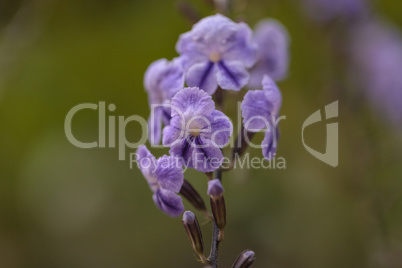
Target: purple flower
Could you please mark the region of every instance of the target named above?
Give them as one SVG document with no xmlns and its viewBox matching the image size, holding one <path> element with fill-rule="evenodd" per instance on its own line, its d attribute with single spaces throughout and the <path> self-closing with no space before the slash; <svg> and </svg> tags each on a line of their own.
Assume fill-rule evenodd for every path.
<svg viewBox="0 0 402 268">
<path fill-rule="evenodd" d="M 329 21 L 333 19 L 341 17 L 348 18 L 352 18 L 358 16 L 366 10 L 367 0 L 303 0 L 304 7 L 309 16 L 313 19 L 319 21 Z"/>
<path fill-rule="evenodd" d="M 223 155 L 220 148 L 227 144 L 232 133 L 232 125 L 227 116 L 219 111 L 215 110 L 215 105 L 210 95 L 196 87 L 191 88 L 185 88 L 177 93 L 172 100 L 172 117 L 169 126 L 165 127 L 163 131 L 163 145 L 171 147 L 170 154 L 179 157 L 184 161 L 184 165 L 202 172 L 210 172 L 218 168 L 221 164 L 223 160 Z"/>
<path fill-rule="evenodd" d="M 264 157 L 268 160 L 272 159 L 276 151 L 277 144 L 277 140 L 279 136 L 278 130 L 275 122 L 278 116 L 282 101 L 282 97 L 280 92 L 274 81 L 270 77 L 266 75 L 262 81 L 263 90 L 251 90 L 247 92 L 241 105 L 243 123 L 246 130 L 252 132 L 257 132 L 261 130 L 265 130 L 265 137 L 261 144 Z"/>
<path fill-rule="evenodd" d="M 176 49 L 183 59 L 186 72 L 186 83 L 190 86 L 198 87 L 204 90 L 209 94 L 213 94 L 219 85 L 223 89 L 238 91 L 248 83 L 249 75 L 246 69 L 253 66 L 257 58 L 257 46 L 252 40 L 252 32 L 248 25 L 244 23 L 236 23 L 222 15 L 218 14 L 216 15 L 207 17 L 201 20 L 193 26 L 192 30 L 181 35 L 176 45 Z"/>
<path fill-rule="evenodd" d="M 370 103 L 378 111 L 380 115 L 386 117 L 400 127 L 402 120 L 402 78 L 401 74 L 402 66 L 402 36 L 399 30 L 391 25 L 381 21 L 373 20 L 374 21 L 365 22 L 354 28 L 350 50 L 352 63 L 352 78 L 357 79 L 365 97 Z"/>
<path fill-rule="evenodd" d="M 152 63 L 147 70 L 144 77 L 144 86 L 148 93 L 150 108 L 151 106 L 151 113 L 148 120 L 149 132 L 149 140 L 151 144 L 159 144 L 161 138 L 162 122 L 166 125 L 169 124 L 170 118 L 170 107 L 169 109 L 170 100 L 176 93 L 184 87 L 184 73 L 180 59 L 174 59 L 171 63 L 165 59 L 161 59 Z"/>
<path fill-rule="evenodd" d="M 166 214 L 172 217 L 178 217 L 184 210 L 184 206 L 181 197 L 177 195 L 181 188 L 184 180 L 182 165 L 174 157 L 165 155 L 157 159 L 150 153 L 146 146 L 142 145 L 137 150 L 137 162 L 140 169 L 147 181 L 153 193 L 153 199 L 157 207 Z"/>
<path fill-rule="evenodd" d="M 286 77 L 288 69 L 289 55 L 289 36 L 285 27 L 278 21 L 271 19 L 266 19 L 257 24 L 254 34 L 254 39 L 258 46 L 259 57 L 257 63 L 250 71 L 250 80 L 248 84 L 248 88 L 259 88 L 264 75 L 268 75 L 276 81 L 278 81 Z"/>
</svg>

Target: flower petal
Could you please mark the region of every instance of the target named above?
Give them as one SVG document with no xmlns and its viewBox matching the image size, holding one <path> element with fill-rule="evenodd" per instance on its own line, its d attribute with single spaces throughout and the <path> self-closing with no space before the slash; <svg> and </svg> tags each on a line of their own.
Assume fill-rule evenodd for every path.
<svg viewBox="0 0 402 268">
<path fill-rule="evenodd" d="M 194 146 L 193 145 L 194 141 L 193 137 L 190 136 L 178 141 L 171 145 L 171 149 L 169 151 L 170 155 L 171 155 L 180 159 L 183 161 L 183 165 L 190 168 L 193 168 L 192 161 L 192 155 L 194 150 Z"/>
<path fill-rule="evenodd" d="M 162 125 L 163 108 L 161 107 L 157 107 L 153 109 L 151 109 L 151 113 L 148 119 L 148 138 L 151 145 L 155 145 L 159 144 L 161 139 Z"/>
<path fill-rule="evenodd" d="M 266 100 L 272 105 L 272 109 L 271 114 L 275 115 L 276 117 L 279 113 L 280 108 L 282 104 L 282 96 L 280 91 L 275 82 L 267 75 L 265 75 L 262 81 L 263 90 L 265 95 Z"/>
<path fill-rule="evenodd" d="M 180 58 L 176 58 L 169 62 L 164 71 L 163 78 L 160 82 L 160 87 L 163 92 L 164 92 L 165 96 L 166 99 L 170 99 L 180 90 L 184 88 L 184 80 L 185 74 L 184 76 L 184 71 L 181 60 Z"/>
<path fill-rule="evenodd" d="M 227 116 L 223 113 L 217 110 L 215 110 L 208 118 L 209 125 L 205 126 L 204 129 L 208 129 L 208 132 L 202 132 L 201 135 L 206 138 L 210 139 L 213 145 L 218 147 L 222 147 L 228 143 L 232 134 L 233 130 L 233 126 L 231 122 Z"/>
<path fill-rule="evenodd" d="M 216 91 L 217 87 L 216 68 L 215 64 L 210 61 L 206 61 L 204 62 L 195 64 L 190 67 L 187 72 L 186 77 L 186 81 L 187 85 L 194 87 L 198 87 L 206 92 L 211 95 Z"/>
<path fill-rule="evenodd" d="M 193 168 L 201 172 L 211 172 L 219 168 L 221 165 L 224 157 L 221 151 L 218 147 L 214 146 L 210 140 L 205 138 L 201 136 L 197 136 L 194 143 L 195 147 L 193 151 L 192 156 Z"/>
<path fill-rule="evenodd" d="M 244 64 L 238 61 L 234 61 L 228 62 L 222 60 L 218 64 L 218 68 L 217 79 L 218 85 L 222 87 L 223 89 L 239 91 L 243 87 L 246 85 L 249 79 L 249 75 L 245 68 Z"/>
<path fill-rule="evenodd" d="M 147 181 L 152 191 L 156 190 L 158 186 L 156 178 L 154 172 L 156 168 L 156 160 L 154 156 L 148 150 L 145 145 L 140 145 L 142 146 L 139 146 L 136 152 L 136 157 L 137 163 L 143 175 Z"/>
<path fill-rule="evenodd" d="M 178 193 L 182 187 L 184 178 L 182 164 L 178 160 L 178 159 L 172 156 L 167 156 L 165 155 L 158 159 L 157 164 L 157 168 L 155 172 L 156 177 L 158 180 L 159 185 L 161 189 L 165 189 L 173 192 Z"/>
<path fill-rule="evenodd" d="M 177 217 L 183 213 L 184 211 L 184 207 L 183 203 L 182 198 L 173 192 L 163 189 L 159 189 L 158 191 L 154 193 L 153 198 L 154 201 L 157 207 L 163 212 L 168 215 L 172 217 Z"/>
<path fill-rule="evenodd" d="M 178 92 L 173 98 L 171 103 L 172 107 L 171 106 L 172 112 L 172 117 L 176 116 L 180 116 L 184 120 L 185 115 L 189 115 L 194 114 L 200 115 L 209 116 L 215 108 L 215 104 L 210 95 L 209 95 L 204 91 L 196 87 L 190 88 L 185 88 Z"/>
<path fill-rule="evenodd" d="M 185 129 L 185 125 L 184 121 L 180 116 L 176 116 L 171 119 L 170 124 L 170 125 L 165 127 L 163 130 L 163 145 L 165 146 L 169 146 L 169 147 L 174 143 L 178 142 L 178 141 L 183 139 L 185 134 L 183 130 Z"/>
<path fill-rule="evenodd" d="M 245 66 L 245 67 L 249 68 L 253 66 L 257 60 L 258 50 L 257 43 L 254 42 L 252 38 L 252 31 L 248 25 L 242 22 L 237 24 L 237 28 L 235 32 L 229 38 L 225 39 L 225 42 L 223 43 L 225 46 L 223 58 L 228 61 L 241 61 Z"/>
<path fill-rule="evenodd" d="M 275 156 L 277 148 L 277 146 L 279 138 L 279 132 L 278 128 L 276 128 L 272 127 L 270 130 L 265 133 L 265 136 L 261 144 L 262 148 L 262 152 L 265 159 L 269 161 L 270 160 Z"/>
<path fill-rule="evenodd" d="M 162 59 L 152 62 L 146 71 L 144 77 L 144 86 L 147 91 L 149 95 L 149 100 L 151 104 L 162 104 L 165 100 L 170 99 L 180 90 L 184 87 L 184 70 L 182 64 L 182 60 L 179 57 L 170 62 L 165 59 Z"/>
<path fill-rule="evenodd" d="M 277 81 L 285 78 L 288 70 L 289 54 L 289 36 L 286 29 L 279 21 L 272 19 L 265 19 L 258 23 L 255 31 L 254 38 L 255 42 L 258 44 L 259 56 L 259 60 L 256 64 L 250 71 L 250 80 L 248 84 L 249 88 L 258 88 L 265 74 L 270 76 Z"/>
<path fill-rule="evenodd" d="M 246 129 L 251 132 L 257 132 L 268 127 L 271 120 L 271 116 L 272 104 L 267 101 L 264 91 L 260 90 L 251 90 L 246 93 L 241 104 L 242 115 L 243 119 L 243 124 Z"/>
</svg>

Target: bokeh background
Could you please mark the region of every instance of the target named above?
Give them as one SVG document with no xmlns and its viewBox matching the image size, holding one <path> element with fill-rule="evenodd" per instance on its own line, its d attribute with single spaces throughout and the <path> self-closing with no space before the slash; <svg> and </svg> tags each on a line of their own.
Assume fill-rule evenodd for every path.
<svg viewBox="0 0 402 268">
<path fill-rule="evenodd" d="M 150 190 L 138 169 L 130 169 L 129 161 L 119 161 L 117 148 L 79 149 L 69 143 L 64 132 L 64 120 L 68 111 L 76 104 L 105 102 L 116 104 L 117 110 L 107 114 L 126 117 L 135 114 L 147 118 L 149 111 L 142 79 L 147 66 L 156 59 L 176 57 L 174 47 L 180 33 L 190 30 L 191 25 L 183 12 L 183 4 L 174 0 L 119 0 L 115 1 L 85 0 L 2 0 L 0 6 L 0 268 L 32 267 L 66 268 L 77 267 L 203 267 L 194 261 L 192 250 L 179 219 L 172 219 L 159 212 L 153 204 Z M 240 1 L 232 15 L 247 21 L 252 26 L 262 18 L 269 17 L 279 19 L 287 28 L 291 38 L 291 59 L 288 79 L 278 83 L 284 98 L 282 112 L 288 118 L 281 122 L 281 138 L 277 155 L 286 159 L 286 169 L 256 170 L 235 170 L 224 174 L 228 219 L 225 240 L 221 245 L 220 258 L 221 267 L 229 267 L 243 249 L 253 249 L 258 257 L 252 267 L 311 268 L 402 267 L 402 150 L 401 122 L 391 120 L 366 98 L 364 89 L 354 85 L 346 76 L 352 72 L 343 48 L 347 45 L 347 32 L 353 22 L 347 20 L 324 22 L 310 16 L 299 0 Z M 336 169 L 316 159 L 304 149 L 301 139 L 301 125 L 309 115 L 335 100 L 339 100 L 340 162 Z M 371 3 L 372 16 L 382 17 L 398 31 L 402 29 L 402 2 L 398 0 L 382 0 Z M 73 133 L 82 141 L 95 141 L 99 130 L 96 111 L 83 111 L 73 121 Z M 318 150 L 325 151 L 325 122 L 306 129 L 306 143 Z M 187 171 L 185 175 L 206 199 L 206 177 L 193 171 Z M 203 0 L 186 1 L 203 16 L 215 13 Z M 127 138 L 135 142 L 141 135 L 138 125 L 132 124 L 127 127 Z M 210 243 L 211 224 L 202 226 L 206 245 Z M 227 102 L 228 115 L 234 116 L 235 107 Z M 167 153 L 166 149 L 154 149 L 156 155 Z M 252 156 L 260 156 L 260 151 L 250 151 Z"/>
</svg>

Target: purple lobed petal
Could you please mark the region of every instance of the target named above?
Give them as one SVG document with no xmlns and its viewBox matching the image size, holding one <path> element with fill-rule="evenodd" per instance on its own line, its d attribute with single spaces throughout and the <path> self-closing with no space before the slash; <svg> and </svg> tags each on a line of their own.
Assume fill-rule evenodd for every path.
<svg viewBox="0 0 402 268">
<path fill-rule="evenodd" d="M 143 144 L 142 146 L 139 146 L 136 152 L 136 157 L 137 163 L 143 175 L 147 181 L 152 191 L 155 191 L 158 187 L 158 185 L 156 177 L 154 173 L 156 169 L 156 159 Z"/>
<path fill-rule="evenodd" d="M 157 207 L 163 212 L 168 215 L 172 217 L 177 217 L 181 215 L 183 213 L 184 209 L 182 198 L 173 192 L 168 190 L 162 189 L 160 189 L 154 193 L 153 198 L 154 201 Z"/>
<path fill-rule="evenodd" d="M 161 137 L 162 125 L 163 109 L 162 107 L 158 107 L 156 108 L 151 110 L 151 113 L 148 119 L 148 138 L 151 144 L 156 145 L 154 144 L 159 144 Z"/>
<path fill-rule="evenodd" d="M 175 156 L 173 157 L 181 158 L 183 162 L 183 165 L 190 168 L 194 168 L 192 158 L 193 153 L 195 146 L 193 145 L 194 141 L 193 137 L 190 136 L 179 140 L 170 146 L 171 147 L 169 151 L 170 155 Z"/>
<path fill-rule="evenodd" d="M 249 90 L 244 97 L 244 99 L 241 104 L 242 115 L 243 119 L 243 124 L 247 130 L 253 132 L 257 132 L 261 130 L 266 128 L 269 123 L 271 119 L 271 114 L 272 106 L 267 100 L 263 91 L 261 90 Z"/>
<path fill-rule="evenodd" d="M 225 44 L 226 46 L 223 58 L 228 61 L 237 61 L 241 60 L 247 68 L 252 67 L 255 63 L 257 59 L 258 52 L 258 48 L 257 43 L 253 42 L 252 31 L 248 25 L 242 22 L 238 23 L 237 31 L 230 37 L 225 40 Z"/>
<path fill-rule="evenodd" d="M 184 178 L 182 165 L 179 163 L 178 159 L 171 156 L 164 155 L 157 160 L 157 167 L 155 171 L 155 174 L 159 184 L 160 188 L 163 189 L 178 193 L 182 187 Z"/>
<path fill-rule="evenodd" d="M 186 81 L 187 85 L 192 86 L 196 86 L 203 90 L 211 95 L 216 91 L 218 85 L 217 84 L 216 76 L 217 70 L 216 65 L 210 61 L 204 61 L 206 62 L 197 63 L 191 66 L 188 71 L 186 75 Z"/>
<path fill-rule="evenodd" d="M 211 97 L 204 91 L 196 87 L 189 87 L 181 90 L 173 97 L 172 102 L 172 117 L 177 116 L 183 117 L 187 115 L 193 115 L 191 114 L 209 116 L 215 108 L 215 105 Z"/>
<path fill-rule="evenodd" d="M 185 138 L 185 123 L 181 116 L 176 116 L 171 119 L 170 124 L 170 125 L 165 127 L 163 130 L 163 145 L 166 146 L 170 146 L 175 143 Z"/>
<path fill-rule="evenodd" d="M 281 93 L 275 83 L 268 75 L 264 76 L 262 83 L 263 85 L 263 90 L 252 90 L 247 92 L 241 105 L 242 114 L 243 120 L 244 125 L 247 130 L 253 132 L 257 132 L 268 127 L 277 116 L 281 105 L 282 99 Z"/>
<path fill-rule="evenodd" d="M 279 21 L 272 19 L 266 19 L 258 23 L 255 30 L 254 39 L 258 46 L 258 61 L 254 67 L 250 71 L 250 80 L 248 84 L 248 88 L 257 88 L 259 87 L 264 75 L 268 75 L 277 81 L 285 78 L 288 70 L 289 58 L 289 36 L 286 29 Z"/>
<path fill-rule="evenodd" d="M 269 161 L 270 160 L 274 157 L 276 153 L 279 136 L 279 132 L 278 128 L 273 127 L 270 129 L 265 134 L 265 136 L 261 144 L 262 148 L 262 152 L 265 159 Z"/>
<path fill-rule="evenodd" d="M 201 136 L 197 136 L 193 144 L 194 148 L 192 154 L 192 165 L 195 170 L 202 172 L 211 172 L 219 168 L 221 165 L 224 157 L 220 149 L 212 144 L 211 140 L 205 138 Z"/>
<path fill-rule="evenodd" d="M 271 108 L 273 109 L 271 113 L 276 116 L 279 114 L 279 111 L 282 104 L 282 95 L 279 89 L 274 81 L 267 75 L 266 74 L 263 78 L 262 82 L 263 90 L 266 99 L 270 102 L 273 107 Z"/>
<path fill-rule="evenodd" d="M 201 133 L 202 136 L 211 140 L 214 146 L 221 147 L 222 147 L 228 143 L 232 134 L 233 130 L 233 126 L 231 122 L 227 116 L 223 113 L 217 110 L 213 111 L 215 112 L 212 112 L 208 119 L 210 125 L 205 127 L 210 128 L 210 132 L 206 133 Z"/>
<path fill-rule="evenodd" d="M 218 68 L 217 79 L 218 85 L 223 89 L 228 89 L 238 91 L 248 83 L 249 78 L 249 74 L 245 68 L 244 64 L 239 61 L 230 61 L 232 62 L 221 60 L 218 64 Z"/>
</svg>

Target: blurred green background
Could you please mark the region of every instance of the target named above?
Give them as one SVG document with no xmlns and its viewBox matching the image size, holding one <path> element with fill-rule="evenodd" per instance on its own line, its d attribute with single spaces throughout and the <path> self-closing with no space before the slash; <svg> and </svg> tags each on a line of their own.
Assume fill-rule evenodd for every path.
<svg viewBox="0 0 402 268">
<path fill-rule="evenodd" d="M 178 1 L 172 0 L 66 1 L 29 1 L 3 0 L 0 4 L 0 268 L 29 267 L 54 268 L 91 267 L 203 267 L 194 261 L 192 250 L 179 219 L 169 218 L 158 211 L 152 201 L 150 189 L 138 169 L 130 169 L 128 161 L 119 161 L 117 148 L 78 149 L 69 143 L 64 133 L 64 119 L 70 108 L 81 103 L 114 103 L 118 109 L 107 114 L 129 116 L 135 114 L 147 118 L 149 111 L 142 79 L 147 66 L 156 59 L 176 57 L 174 47 L 179 35 L 192 27 L 178 10 Z M 236 170 L 223 174 L 228 214 L 228 223 L 220 253 L 221 267 L 229 267 L 243 249 L 253 249 L 258 257 L 252 267 L 311 268 L 402 267 L 402 146 L 401 131 L 387 122 L 363 101 L 357 106 L 349 99 L 353 88 L 339 89 L 332 83 L 338 79 L 338 68 L 331 44 L 330 30 L 310 20 L 301 9 L 298 1 L 277 1 L 250 0 L 246 9 L 237 11 L 236 16 L 243 18 L 252 26 L 262 18 L 271 17 L 278 19 L 287 27 L 291 37 L 291 61 L 289 78 L 279 84 L 284 98 L 282 112 L 288 118 L 282 122 L 278 155 L 286 159 L 286 170 Z M 339 98 L 340 164 L 335 169 L 317 160 L 305 150 L 301 141 L 301 125 L 309 115 Z M 92 141 L 97 138 L 98 124 L 96 111 L 84 111 L 72 121 L 75 137 L 83 141 Z M 383 0 L 373 3 L 375 10 L 402 29 L 402 2 L 394 0 Z M 318 124 L 305 131 L 306 141 L 312 147 L 323 151 L 325 143 L 325 124 Z M 193 171 L 187 171 L 185 175 L 206 198 L 206 177 Z M 127 127 L 127 138 L 132 141 L 138 140 L 141 134 L 136 124 Z M 202 0 L 188 1 L 198 8 L 203 16 L 213 14 Z M 209 251 L 211 224 L 202 227 L 206 244 Z M 167 153 L 166 149 L 154 149 L 156 155 Z M 229 114 L 234 117 L 234 108 L 227 105 Z M 260 156 L 260 151 L 250 151 L 253 156 Z"/>
</svg>

